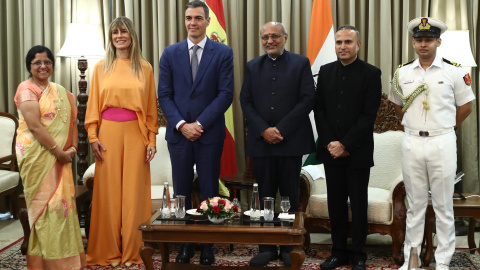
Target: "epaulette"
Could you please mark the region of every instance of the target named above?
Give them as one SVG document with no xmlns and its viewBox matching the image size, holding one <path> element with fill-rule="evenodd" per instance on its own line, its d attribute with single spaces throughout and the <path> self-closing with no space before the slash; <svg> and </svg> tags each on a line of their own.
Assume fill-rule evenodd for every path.
<svg viewBox="0 0 480 270">
<path fill-rule="evenodd" d="M 442 58 L 444 62 L 445 62 L 454 66 L 458 67 L 462 66 L 460 64 L 453 62 L 444 58 Z"/>
<path fill-rule="evenodd" d="M 403 64 L 399 65 L 398 68 L 400 68 L 404 66 L 408 65 L 414 62 L 415 60 L 416 59 L 412 60 Z"/>
</svg>

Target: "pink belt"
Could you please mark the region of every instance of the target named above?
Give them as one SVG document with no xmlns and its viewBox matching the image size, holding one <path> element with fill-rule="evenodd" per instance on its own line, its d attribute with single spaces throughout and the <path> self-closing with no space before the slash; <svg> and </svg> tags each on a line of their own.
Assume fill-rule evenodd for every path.
<svg viewBox="0 0 480 270">
<path fill-rule="evenodd" d="M 103 119 L 120 122 L 136 120 L 138 119 L 136 112 L 126 109 L 120 108 L 116 108 L 110 107 L 112 108 L 108 108 L 102 112 L 102 119 Z"/>
</svg>

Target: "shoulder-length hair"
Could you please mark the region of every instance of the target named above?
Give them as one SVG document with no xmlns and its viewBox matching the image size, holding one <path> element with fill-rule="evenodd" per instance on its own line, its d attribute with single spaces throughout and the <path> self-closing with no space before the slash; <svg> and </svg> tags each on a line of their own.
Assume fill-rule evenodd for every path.
<svg viewBox="0 0 480 270">
<path fill-rule="evenodd" d="M 112 36 L 114 31 L 122 26 L 126 28 L 131 38 L 131 43 L 129 49 L 130 54 L 129 56 L 131 63 L 132 73 L 139 79 L 143 77 L 142 60 L 144 59 L 141 53 L 140 46 L 138 41 L 138 37 L 134 27 L 133 22 L 129 18 L 121 16 L 117 18 L 110 24 L 108 36 L 108 42 L 106 50 L 106 54 L 103 65 L 104 73 L 112 72 L 114 70 L 116 62 L 116 48 L 113 43 Z"/>
</svg>

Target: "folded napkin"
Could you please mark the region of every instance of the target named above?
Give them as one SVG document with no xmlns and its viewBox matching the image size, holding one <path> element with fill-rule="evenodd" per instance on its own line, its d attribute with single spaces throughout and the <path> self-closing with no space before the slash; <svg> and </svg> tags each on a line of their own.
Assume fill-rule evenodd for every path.
<svg viewBox="0 0 480 270">
<path fill-rule="evenodd" d="M 294 220 L 295 218 L 295 214 L 282 213 L 281 212 L 278 216 L 279 219 L 283 219 Z"/>
</svg>

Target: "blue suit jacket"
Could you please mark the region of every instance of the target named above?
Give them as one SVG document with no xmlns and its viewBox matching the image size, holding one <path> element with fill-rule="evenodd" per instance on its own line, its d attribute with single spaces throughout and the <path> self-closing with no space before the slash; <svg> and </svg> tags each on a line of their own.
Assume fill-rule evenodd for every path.
<svg viewBox="0 0 480 270">
<path fill-rule="evenodd" d="M 203 144 L 220 143 L 226 138 L 224 114 L 231 104 L 233 99 L 233 86 L 234 82 L 233 71 L 233 53 L 231 47 L 207 39 L 200 62 L 195 81 L 192 81 L 190 61 L 187 40 L 182 41 L 167 47 L 161 55 L 158 88 L 158 97 L 161 108 L 167 120 L 166 140 L 170 143 L 176 143 L 185 137 L 175 127 L 179 121 L 184 120 L 188 123 L 198 121 L 203 126 L 204 132 L 198 140 Z"/>
</svg>

